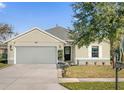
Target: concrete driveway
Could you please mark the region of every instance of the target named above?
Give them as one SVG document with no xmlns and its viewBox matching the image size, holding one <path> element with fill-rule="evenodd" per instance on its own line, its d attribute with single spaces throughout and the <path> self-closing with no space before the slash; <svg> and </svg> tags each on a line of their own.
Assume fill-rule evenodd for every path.
<svg viewBox="0 0 124 93">
<path fill-rule="evenodd" d="M 60 90 L 67 89 L 62 86 L 58 84 L 58 82 L 56 66 L 55 64 L 16 64 L 18 65 L 14 65 L 0 70 L 0 89 L 3 90 Z"/>
</svg>

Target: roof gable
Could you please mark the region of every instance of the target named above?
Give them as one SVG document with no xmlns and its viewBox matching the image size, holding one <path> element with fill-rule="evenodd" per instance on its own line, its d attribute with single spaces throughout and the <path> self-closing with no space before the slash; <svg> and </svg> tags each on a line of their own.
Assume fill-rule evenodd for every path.
<svg viewBox="0 0 124 93">
<path fill-rule="evenodd" d="M 32 32 L 33 31 L 38 31 L 46 35 L 47 35 L 52 38 L 64 43 L 67 43 L 63 40 L 62 40 L 59 38 L 47 32 L 36 27 L 35 28 L 28 30 L 28 31 L 18 35 L 17 36 L 6 41 L 3 43 L 6 43 L 16 39 L 18 39 Z"/>
</svg>

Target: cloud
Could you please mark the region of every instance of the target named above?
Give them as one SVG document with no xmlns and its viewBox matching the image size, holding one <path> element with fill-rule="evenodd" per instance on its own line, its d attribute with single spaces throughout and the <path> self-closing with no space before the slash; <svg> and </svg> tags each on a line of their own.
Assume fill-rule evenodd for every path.
<svg viewBox="0 0 124 93">
<path fill-rule="evenodd" d="M 6 6 L 4 3 L 0 2 L 0 9 L 7 7 Z"/>
</svg>

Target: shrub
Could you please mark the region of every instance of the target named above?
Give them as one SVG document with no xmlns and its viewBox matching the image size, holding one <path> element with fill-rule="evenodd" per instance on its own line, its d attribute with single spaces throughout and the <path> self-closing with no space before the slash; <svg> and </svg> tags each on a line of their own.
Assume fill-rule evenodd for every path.
<svg viewBox="0 0 124 93">
<path fill-rule="evenodd" d="M 58 60 L 63 60 L 63 50 L 58 50 Z"/>
</svg>

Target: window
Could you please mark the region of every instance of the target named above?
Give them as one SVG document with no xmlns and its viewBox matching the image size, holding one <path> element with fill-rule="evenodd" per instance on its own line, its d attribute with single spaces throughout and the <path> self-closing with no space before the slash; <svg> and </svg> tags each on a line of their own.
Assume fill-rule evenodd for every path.
<svg viewBox="0 0 124 93">
<path fill-rule="evenodd" d="M 92 57 L 99 57 L 99 46 L 92 46 Z"/>
<path fill-rule="evenodd" d="M 65 54 L 70 54 L 71 50 L 70 52 L 70 48 L 71 47 L 67 46 L 65 48 Z"/>
</svg>

